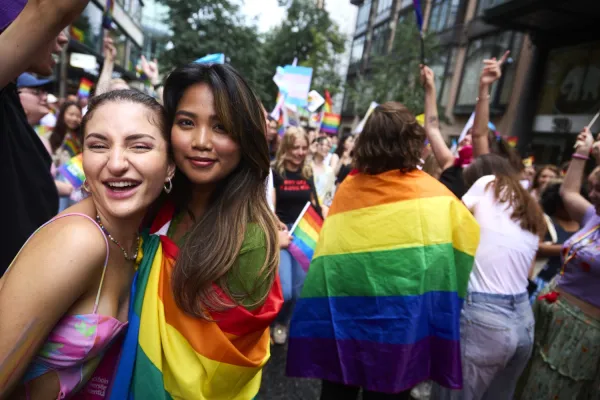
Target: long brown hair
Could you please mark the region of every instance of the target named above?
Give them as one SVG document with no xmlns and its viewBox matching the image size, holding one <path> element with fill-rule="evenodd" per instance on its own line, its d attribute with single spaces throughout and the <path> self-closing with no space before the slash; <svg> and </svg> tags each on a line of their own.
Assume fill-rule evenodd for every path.
<svg viewBox="0 0 600 400">
<path fill-rule="evenodd" d="M 487 154 L 476 158 L 463 172 L 463 178 L 468 189 L 480 178 L 484 176 L 491 175 L 495 175 L 495 180 L 487 186 L 493 185 L 495 199 L 500 203 L 507 204 L 512 210 L 511 219 L 519 224 L 521 228 L 541 237 L 545 235 L 547 228 L 546 222 L 542 211 L 536 200 L 521 186 L 518 176 L 519 173 L 507 159 L 495 154 Z"/>
<path fill-rule="evenodd" d="M 81 109 L 76 102 L 66 101 L 61 107 L 58 115 L 56 125 L 49 139 L 51 147 L 53 153 L 62 145 L 64 140 L 67 133 L 68 128 L 65 121 L 65 115 L 67 110 L 72 106 L 77 107 L 81 113 Z M 83 141 L 81 126 L 81 124 L 75 133 L 81 144 Z"/>
<path fill-rule="evenodd" d="M 279 251 L 275 218 L 268 205 L 265 193 L 265 181 L 269 174 L 269 154 L 266 138 L 266 127 L 264 115 L 261 105 L 253 91 L 237 71 L 231 66 L 215 64 L 210 65 L 190 64 L 175 69 L 169 76 L 164 87 L 164 101 L 169 127 L 173 125 L 179 102 L 188 88 L 199 83 L 207 84 L 213 92 L 216 112 L 225 129 L 240 147 L 241 161 L 233 172 L 217 184 L 204 214 L 194 224 L 185 243 L 180 250 L 173 273 L 172 288 L 177 305 L 186 312 L 197 317 L 210 320 L 209 311 L 221 311 L 243 304 L 250 309 L 265 302 L 269 291 L 258 296 L 260 289 L 266 285 L 270 288 L 275 279 L 279 262 Z M 229 285 L 229 279 L 239 273 L 237 260 L 250 223 L 256 223 L 264 235 L 265 240 L 266 256 L 256 281 L 242 293 L 233 293 Z M 172 198 L 178 208 L 185 209 L 189 203 L 193 184 L 178 170 Z M 229 299 L 224 299 L 212 284 L 217 285 Z M 248 306 L 247 299 L 255 302 Z"/>
<path fill-rule="evenodd" d="M 275 160 L 273 164 L 273 168 L 278 175 L 284 178 L 286 174 L 285 163 L 285 159 L 288 153 L 294 146 L 297 139 L 302 139 L 306 140 L 307 145 L 310 145 L 309 138 L 305 130 L 303 128 L 293 127 L 288 127 L 282 138 L 277 151 Z M 312 169 L 309 162 L 305 160 L 299 169 L 302 177 L 307 180 L 312 177 Z"/>
<path fill-rule="evenodd" d="M 558 167 L 554 165 L 550 164 L 548 164 L 538 169 L 534 177 L 533 184 L 531 188 L 531 190 L 537 189 L 541 188 L 538 181 L 541 175 L 545 170 L 549 170 L 555 174 L 557 178 L 560 177 L 560 171 Z"/>
<path fill-rule="evenodd" d="M 421 153 L 426 135 L 424 129 L 417 121 L 414 115 L 403 105 L 397 102 L 388 102 L 377 106 L 366 122 L 363 130 L 356 140 L 353 152 L 353 156 L 356 167 L 361 173 L 372 174 L 377 174 L 396 169 L 406 172 L 416 169 L 420 162 Z"/>
</svg>

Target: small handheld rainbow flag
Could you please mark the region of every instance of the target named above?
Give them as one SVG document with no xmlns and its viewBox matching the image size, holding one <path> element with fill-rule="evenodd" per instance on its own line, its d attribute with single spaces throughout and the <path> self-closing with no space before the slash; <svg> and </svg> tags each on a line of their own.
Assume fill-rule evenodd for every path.
<svg viewBox="0 0 600 400">
<path fill-rule="evenodd" d="M 67 163 L 66 163 L 61 166 L 58 170 L 69 182 L 73 186 L 75 190 L 79 189 L 82 186 L 85 179 L 85 176 L 82 165 L 82 153 L 70 159 Z"/>
<path fill-rule="evenodd" d="M 293 239 L 288 248 L 289 252 L 298 262 L 305 272 L 308 271 L 310 263 L 312 259 L 323 223 L 323 219 L 312 206 L 308 201 L 302 212 L 290 231 Z"/>
<path fill-rule="evenodd" d="M 73 39 L 81 43 L 83 43 L 85 38 L 85 34 L 84 31 L 72 25 L 71 24 L 70 30 L 70 34 Z"/>
<path fill-rule="evenodd" d="M 104 29 L 111 30 L 113 26 L 112 21 L 113 23 L 113 18 L 114 0 L 107 0 L 106 2 L 106 6 L 103 13 L 102 21 L 102 25 Z"/>
<path fill-rule="evenodd" d="M 322 119 L 321 131 L 327 134 L 336 135 L 341 121 L 341 116 L 332 112 L 332 100 L 329 91 L 325 89 L 325 103 L 323 111 L 324 111 Z"/>
<path fill-rule="evenodd" d="M 85 78 L 81 78 L 79 87 L 78 92 L 78 97 L 81 98 L 88 98 L 90 94 L 90 91 L 93 85 L 93 82 L 88 79 L 84 77 Z"/>
</svg>

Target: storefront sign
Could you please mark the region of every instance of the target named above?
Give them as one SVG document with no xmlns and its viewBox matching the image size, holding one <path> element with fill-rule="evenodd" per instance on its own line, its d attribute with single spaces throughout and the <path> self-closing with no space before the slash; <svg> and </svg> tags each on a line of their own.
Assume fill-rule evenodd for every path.
<svg viewBox="0 0 600 400">
<path fill-rule="evenodd" d="M 600 41 L 590 44 L 567 47 L 552 50 L 548 56 L 540 100 L 534 126 L 535 132 L 564 133 L 578 133 L 589 123 L 600 107 Z M 600 129 L 600 124 L 596 123 L 595 127 Z"/>
<path fill-rule="evenodd" d="M 70 60 L 70 64 L 72 67 L 79 68 L 87 70 L 92 70 L 96 69 L 97 64 L 97 60 L 95 56 L 87 54 L 79 53 L 71 53 Z"/>
</svg>

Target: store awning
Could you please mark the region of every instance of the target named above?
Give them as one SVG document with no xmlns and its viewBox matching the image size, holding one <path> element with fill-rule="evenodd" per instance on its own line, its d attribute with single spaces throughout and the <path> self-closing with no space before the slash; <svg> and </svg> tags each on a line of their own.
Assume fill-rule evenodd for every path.
<svg viewBox="0 0 600 400">
<path fill-rule="evenodd" d="M 506 0 L 500 4 L 484 11 L 483 20 L 488 23 L 507 29 L 539 33 L 564 31 L 566 29 L 580 32 L 591 29 L 596 30 L 600 15 L 600 0 Z"/>
</svg>

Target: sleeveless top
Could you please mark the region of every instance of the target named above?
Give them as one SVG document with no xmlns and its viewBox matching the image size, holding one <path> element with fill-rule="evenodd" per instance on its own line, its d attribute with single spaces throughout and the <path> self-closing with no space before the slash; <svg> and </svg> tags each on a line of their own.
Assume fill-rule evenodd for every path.
<svg viewBox="0 0 600 400">
<path fill-rule="evenodd" d="M 51 371 L 55 371 L 59 379 L 60 389 L 58 400 L 71 395 L 79 390 L 91 376 L 112 342 L 123 330 L 128 322 L 122 322 L 111 316 L 99 315 L 97 311 L 109 256 L 109 245 L 105 235 L 94 219 L 84 214 L 78 213 L 70 213 L 53 218 L 35 231 L 25 244 L 42 228 L 54 221 L 69 216 L 80 216 L 89 219 L 102 233 L 106 246 L 106 258 L 92 314 L 65 315 L 57 323 L 50 333 L 44 344 L 29 366 L 22 380 L 29 399 L 27 383 Z"/>
</svg>

